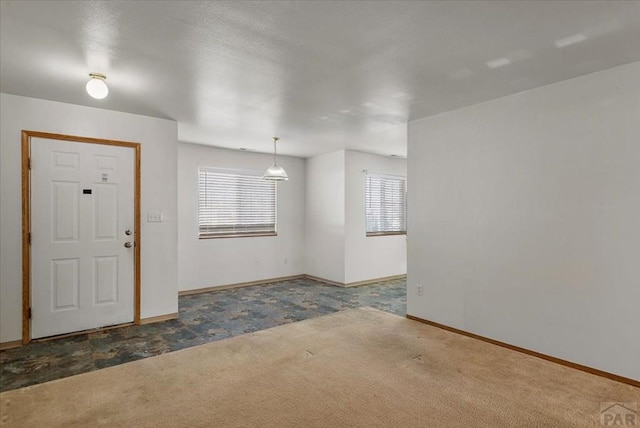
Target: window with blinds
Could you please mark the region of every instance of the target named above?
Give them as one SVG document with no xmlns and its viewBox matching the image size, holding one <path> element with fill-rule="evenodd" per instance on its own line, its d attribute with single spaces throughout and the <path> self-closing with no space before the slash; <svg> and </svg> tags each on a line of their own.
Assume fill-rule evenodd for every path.
<svg viewBox="0 0 640 428">
<path fill-rule="evenodd" d="M 199 168 L 199 238 L 206 238 L 260 236 L 276 236 L 276 182 L 262 179 L 262 172 L 206 168 Z"/>
<path fill-rule="evenodd" d="M 374 236 L 398 234 L 406 234 L 406 178 L 399 176 L 381 174 L 367 173 L 365 179 L 366 230 L 366 236 Z"/>
</svg>

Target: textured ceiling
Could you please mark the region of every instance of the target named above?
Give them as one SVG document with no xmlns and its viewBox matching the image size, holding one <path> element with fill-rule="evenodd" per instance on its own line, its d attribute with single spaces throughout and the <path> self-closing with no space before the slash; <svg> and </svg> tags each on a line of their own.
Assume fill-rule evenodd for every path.
<svg viewBox="0 0 640 428">
<path fill-rule="evenodd" d="M 1 92 L 178 120 L 180 141 L 265 152 L 271 151 L 271 136 L 280 135 L 279 153 L 305 157 L 345 148 L 381 154 L 406 155 L 406 121 L 443 112 L 611 67 L 640 60 L 640 2 L 558 1 L 467 2 L 303 1 L 281 2 L 113 1 L 2 1 L 0 33 L 0 86 Z M 104 100 L 93 100 L 83 90 L 90 71 L 106 74 L 111 94 Z"/>
</svg>

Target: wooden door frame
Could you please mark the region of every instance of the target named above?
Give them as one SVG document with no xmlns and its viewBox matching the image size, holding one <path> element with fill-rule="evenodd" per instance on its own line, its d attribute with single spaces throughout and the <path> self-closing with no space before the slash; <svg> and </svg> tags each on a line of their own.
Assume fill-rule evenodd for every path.
<svg viewBox="0 0 640 428">
<path fill-rule="evenodd" d="M 22 135 L 22 253 L 23 272 L 22 284 L 22 345 L 31 342 L 31 321 L 30 316 L 31 300 L 31 283 L 30 279 L 31 269 L 31 251 L 30 234 L 31 230 L 30 199 L 30 144 L 32 138 L 40 138 L 74 142 L 125 147 L 134 149 L 134 226 L 135 230 L 134 239 L 134 324 L 140 324 L 141 288 L 140 264 L 141 244 L 140 217 L 140 187 L 141 143 L 67 135 L 35 131 L 23 130 Z"/>
</svg>

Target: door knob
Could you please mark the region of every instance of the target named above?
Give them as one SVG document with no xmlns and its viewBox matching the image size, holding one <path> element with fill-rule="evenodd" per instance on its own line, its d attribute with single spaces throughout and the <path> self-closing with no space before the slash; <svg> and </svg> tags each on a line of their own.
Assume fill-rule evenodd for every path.
<svg viewBox="0 0 640 428">
<path fill-rule="evenodd" d="M 132 234 L 131 230 L 127 229 L 124 233 L 128 236 Z"/>
<path fill-rule="evenodd" d="M 124 246 L 127 248 L 131 248 L 132 246 L 131 242 L 125 242 Z"/>
</svg>

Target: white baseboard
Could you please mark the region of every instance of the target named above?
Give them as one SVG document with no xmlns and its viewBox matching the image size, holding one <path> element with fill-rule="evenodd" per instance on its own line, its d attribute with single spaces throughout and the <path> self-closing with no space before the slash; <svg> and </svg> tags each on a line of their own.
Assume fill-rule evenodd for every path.
<svg viewBox="0 0 640 428">
<path fill-rule="evenodd" d="M 305 278 L 306 275 L 302 274 L 298 275 L 274 278 L 246 282 L 217 286 L 213 286 L 204 288 L 188 290 L 184 290 L 179 292 L 179 296 L 184 296 L 188 295 L 204 293 L 214 291 L 220 291 L 225 290 L 245 287 L 257 285 L 263 285 L 278 282 Z"/>
<path fill-rule="evenodd" d="M 386 281 L 398 279 L 402 279 L 406 278 L 406 274 L 400 274 L 402 275 L 397 275 L 366 280 L 353 282 L 349 283 L 343 283 L 322 278 L 310 275 L 305 275 L 306 278 L 317 281 L 341 287 L 354 287 L 376 283 Z"/>
</svg>

